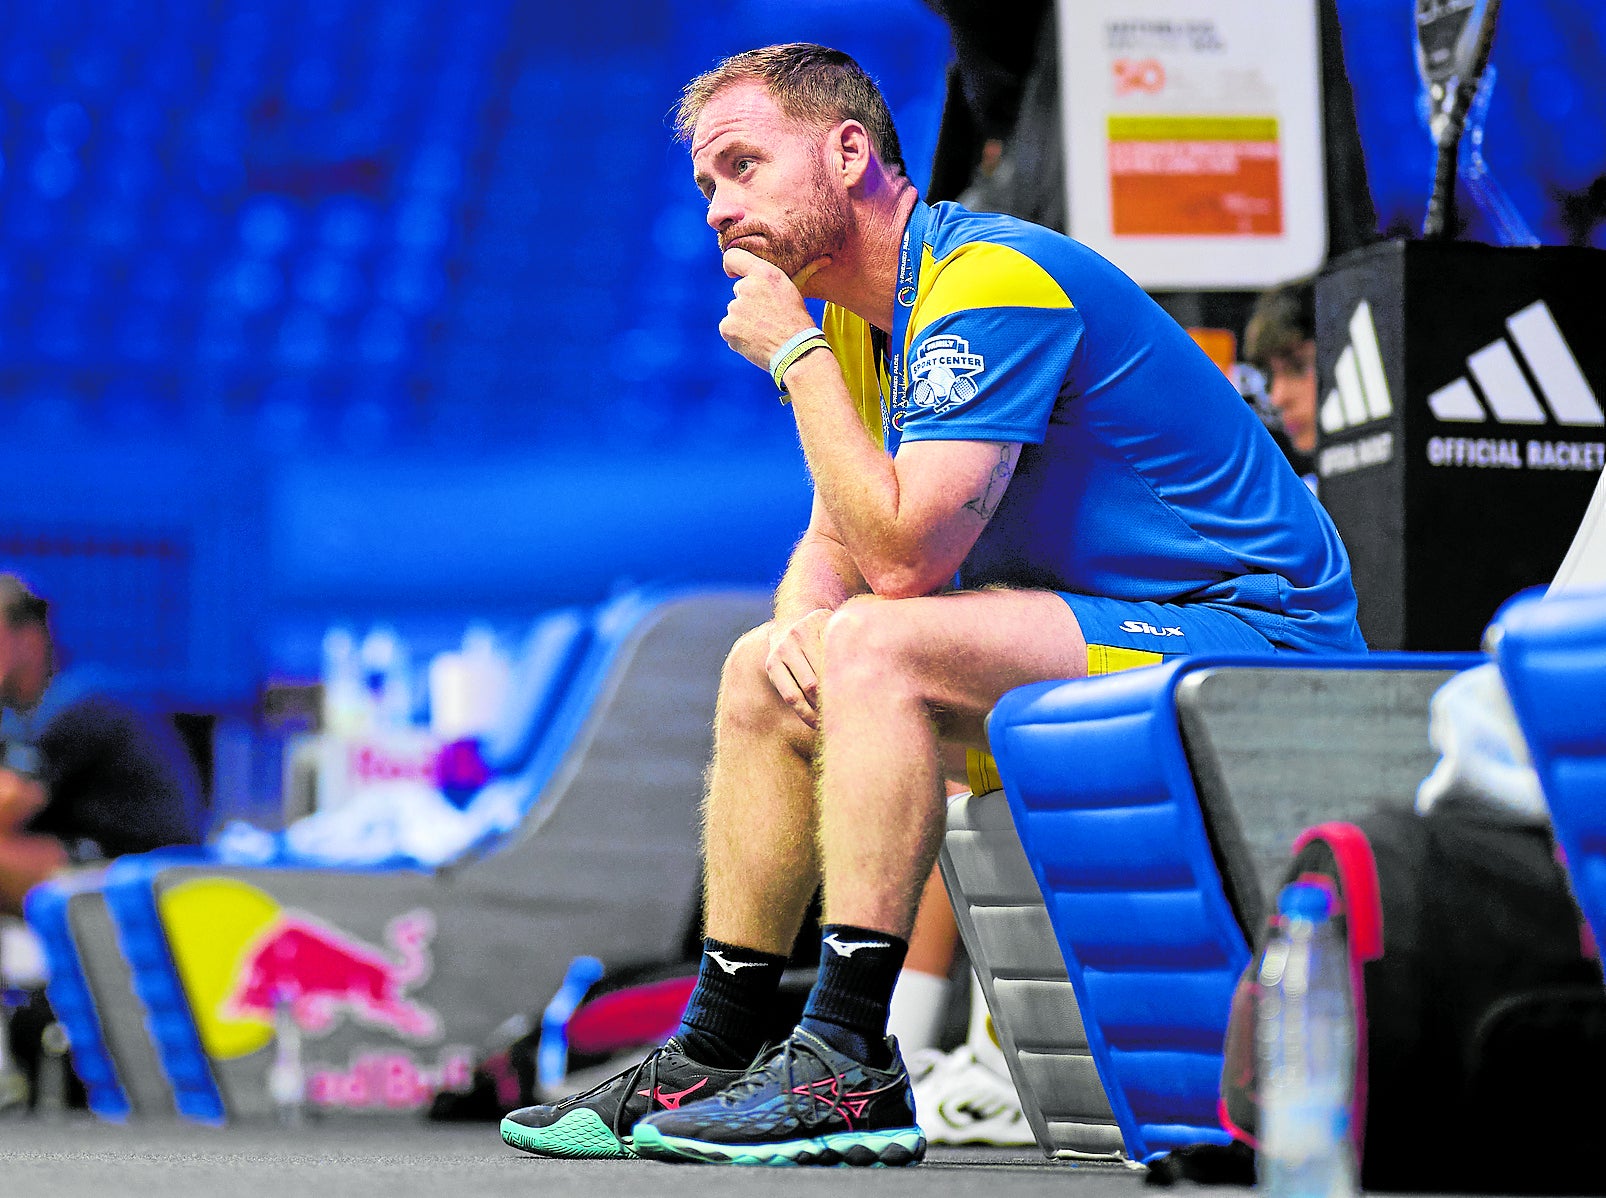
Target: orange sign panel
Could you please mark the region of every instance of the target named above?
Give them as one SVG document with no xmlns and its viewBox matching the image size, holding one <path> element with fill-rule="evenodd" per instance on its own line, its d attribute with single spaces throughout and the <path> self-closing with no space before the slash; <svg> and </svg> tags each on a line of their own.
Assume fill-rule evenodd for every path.
<svg viewBox="0 0 1606 1198">
<path fill-rule="evenodd" d="M 1205 327 L 1190 327 L 1185 330 L 1211 359 L 1229 378 L 1233 378 L 1233 370 L 1237 357 L 1237 338 L 1231 330 Z"/>
<path fill-rule="evenodd" d="M 1112 225 L 1117 235 L 1162 236 L 1281 235 L 1284 226 L 1277 120 L 1270 117 L 1113 115 L 1108 118 L 1108 145 Z"/>
</svg>

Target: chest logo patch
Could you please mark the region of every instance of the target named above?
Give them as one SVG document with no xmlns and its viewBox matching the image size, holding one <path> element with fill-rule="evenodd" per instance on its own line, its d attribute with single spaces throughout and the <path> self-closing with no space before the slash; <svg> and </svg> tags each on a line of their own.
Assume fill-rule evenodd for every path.
<svg viewBox="0 0 1606 1198">
<path fill-rule="evenodd" d="M 967 340 L 956 335 L 938 334 L 927 338 L 917 349 L 909 367 L 913 385 L 910 396 L 911 405 L 938 415 L 967 403 L 977 395 L 979 387 L 976 377 L 985 367 L 983 355 L 972 353 Z"/>
</svg>

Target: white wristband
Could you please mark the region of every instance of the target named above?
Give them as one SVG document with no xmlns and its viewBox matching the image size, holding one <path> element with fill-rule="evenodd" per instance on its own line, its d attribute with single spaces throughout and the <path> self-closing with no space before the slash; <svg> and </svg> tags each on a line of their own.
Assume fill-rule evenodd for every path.
<svg viewBox="0 0 1606 1198">
<path fill-rule="evenodd" d="M 781 379 L 785 366 L 792 364 L 788 360 L 795 350 L 810 340 L 818 339 L 823 342 L 826 340 L 823 331 L 817 327 L 810 327 L 797 333 L 782 344 L 769 361 L 769 371 L 778 389 L 784 390 Z"/>
</svg>

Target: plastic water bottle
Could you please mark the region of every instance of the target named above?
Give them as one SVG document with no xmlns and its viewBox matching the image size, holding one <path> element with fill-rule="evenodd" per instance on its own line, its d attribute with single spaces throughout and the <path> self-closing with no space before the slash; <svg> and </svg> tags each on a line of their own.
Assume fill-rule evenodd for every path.
<svg viewBox="0 0 1606 1198">
<path fill-rule="evenodd" d="M 323 697 L 322 726 L 326 731 L 338 735 L 350 735 L 364 729 L 370 721 L 370 704 L 357 654 L 356 640 L 350 630 L 341 626 L 332 626 L 326 631 L 322 640 L 322 673 Z"/>
<path fill-rule="evenodd" d="M 269 1067 L 267 1080 L 270 1102 L 279 1123 L 288 1126 L 297 1126 L 305 1121 L 306 1082 L 302 1059 L 301 1032 L 288 997 L 282 993 L 275 995 L 273 1019 L 274 1035 L 274 1057 Z"/>
<path fill-rule="evenodd" d="M 1261 1107 L 1258 1179 L 1260 1191 L 1275 1198 L 1344 1198 L 1357 1192 L 1350 1123 L 1353 1093 L 1355 1031 L 1346 948 L 1330 917 L 1330 895 L 1321 885 L 1293 884 L 1284 889 L 1279 900 L 1281 925 L 1267 946 L 1259 976 L 1260 1002 L 1257 1032 Z"/>
<path fill-rule="evenodd" d="M 463 634 L 460 657 L 468 677 L 472 714 L 469 735 L 481 737 L 494 728 L 507 701 L 511 685 L 512 667 L 494 631 L 487 625 L 476 622 L 468 625 Z"/>
<path fill-rule="evenodd" d="M 40 1037 L 40 1054 L 33 1106 L 36 1114 L 55 1114 L 67 1109 L 71 1076 L 70 1045 L 67 1030 L 61 1023 L 53 1021 L 42 1029 Z"/>
<path fill-rule="evenodd" d="M 389 729 L 404 728 L 410 725 L 412 708 L 412 685 L 409 653 L 406 645 L 393 628 L 386 625 L 377 625 L 369 630 L 361 642 L 358 652 L 362 674 L 376 726 Z"/>
</svg>

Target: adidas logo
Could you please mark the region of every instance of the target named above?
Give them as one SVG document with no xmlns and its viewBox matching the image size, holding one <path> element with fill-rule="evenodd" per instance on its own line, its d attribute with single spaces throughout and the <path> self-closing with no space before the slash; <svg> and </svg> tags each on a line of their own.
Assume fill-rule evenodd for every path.
<svg viewBox="0 0 1606 1198">
<path fill-rule="evenodd" d="M 1362 299 L 1349 320 L 1349 341 L 1341 352 L 1334 366 L 1335 386 L 1324 399 L 1319 414 L 1320 425 L 1325 433 L 1331 434 L 1389 416 L 1393 409 L 1392 399 L 1378 344 L 1376 329 L 1369 303 Z"/>
<path fill-rule="evenodd" d="M 1442 422 L 1478 423 L 1493 419 L 1504 424 L 1539 425 L 1553 420 L 1563 426 L 1606 426 L 1606 416 L 1543 299 L 1511 315 L 1506 321 L 1509 338 L 1502 336 L 1466 358 L 1471 379 L 1460 377 L 1430 394 L 1427 401 L 1435 417 Z M 1518 358 L 1518 352 L 1538 389 L 1530 385 Z"/>
</svg>

